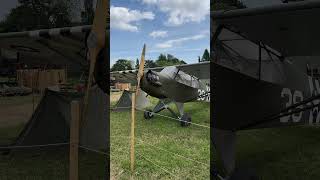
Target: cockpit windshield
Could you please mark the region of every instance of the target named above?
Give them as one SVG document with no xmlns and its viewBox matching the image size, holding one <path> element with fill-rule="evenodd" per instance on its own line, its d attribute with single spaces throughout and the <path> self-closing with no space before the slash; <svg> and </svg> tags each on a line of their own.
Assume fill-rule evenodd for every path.
<svg viewBox="0 0 320 180">
<path fill-rule="evenodd" d="M 219 64 L 223 65 L 247 75 L 255 78 L 271 82 L 279 83 L 283 81 L 283 72 L 281 64 L 282 57 L 280 53 L 268 46 L 260 42 L 256 43 L 251 41 L 247 39 L 242 35 L 231 30 L 223 27 L 217 36 L 217 39 L 213 43 L 214 61 Z"/>
<path fill-rule="evenodd" d="M 201 86 L 201 84 L 198 78 L 197 78 L 182 71 L 176 67 L 174 66 L 167 66 L 169 67 L 165 67 L 161 72 L 162 74 L 166 74 L 166 75 L 180 83 L 184 84 L 188 86 L 190 86 L 194 88 L 198 88 L 198 90 Z"/>
</svg>

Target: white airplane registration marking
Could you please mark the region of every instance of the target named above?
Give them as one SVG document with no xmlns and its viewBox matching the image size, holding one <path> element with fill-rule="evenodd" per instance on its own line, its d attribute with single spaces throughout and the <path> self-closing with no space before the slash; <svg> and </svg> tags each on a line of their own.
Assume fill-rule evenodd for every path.
<svg viewBox="0 0 320 180">
<path fill-rule="evenodd" d="M 308 121 L 310 125 L 314 124 L 318 124 L 320 121 L 320 109 L 317 107 L 315 107 L 310 110 L 304 111 L 290 115 L 286 116 L 280 118 L 280 122 L 285 123 L 291 122 L 296 123 L 301 122 L 304 113 L 309 113 L 307 114 L 309 115 L 304 117 L 308 117 Z M 296 90 L 292 90 L 288 88 L 283 88 L 281 92 L 281 98 L 285 98 L 286 100 L 285 107 L 287 108 L 293 105 L 300 102 L 304 99 L 302 91 Z M 320 94 L 320 86 L 319 81 L 309 76 L 308 79 L 310 93 L 311 97 L 315 96 L 319 94 Z M 308 106 L 313 105 L 320 104 L 320 100 L 316 99 L 311 102 L 307 103 Z M 300 105 L 295 109 L 300 109 L 304 107 L 304 105 Z M 291 113 L 291 110 L 287 111 Z"/>
</svg>

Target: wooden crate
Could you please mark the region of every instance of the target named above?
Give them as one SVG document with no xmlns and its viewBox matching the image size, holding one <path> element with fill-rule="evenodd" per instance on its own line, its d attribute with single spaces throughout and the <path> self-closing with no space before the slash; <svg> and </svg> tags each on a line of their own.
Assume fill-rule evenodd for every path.
<svg viewBox="0 0 320 180">
<path fill-rule="evenodd" d="M 34 69 L 25 69 L 21 70 L 17 70 L 17 81 L 18 85 L 23 86 L 29 87 L 36 91 L 42 91 L 46 88 L 51 86 L 55 86 L 61 84 L 65 84 L 67 80 L 66 74 L 66 70 L 64 69 L 52 69 L 48 70 Z"/>
<path fill-rule="evenodd" d="M 130 90 L 131 86 L 131 83 L 115 83 L 115 88 L 121 90 Z"/>
</svg>

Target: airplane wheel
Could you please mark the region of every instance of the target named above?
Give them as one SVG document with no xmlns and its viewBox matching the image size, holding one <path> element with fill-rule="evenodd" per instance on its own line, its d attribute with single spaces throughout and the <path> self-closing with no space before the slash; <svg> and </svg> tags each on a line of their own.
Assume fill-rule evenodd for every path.
<svg viewBox="0 0 320 180">
<path fill-rule="evenodd" d="M 182 120 L 180 122 L 182 123 L 180 124 L 182 127 L 189 126 L 191 121 L 191 116 L 189 116 L 189 115 L 185 113 L 181 118 L 180 120 Z"/>
<path fill-rule="evenodd" d="M 145 111 L 144 112 L 144 118 L 146 119 L 150 119 L 154 116 L 152 112 L 152 110 L 148 109 Z"/>
</svg>

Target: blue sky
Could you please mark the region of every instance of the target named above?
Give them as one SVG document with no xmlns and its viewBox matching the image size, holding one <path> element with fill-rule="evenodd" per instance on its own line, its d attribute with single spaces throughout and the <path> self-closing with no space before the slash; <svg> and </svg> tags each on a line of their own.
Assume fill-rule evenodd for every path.
<svg viewBox="0 0 320 180">
<path fill-rule="evenodd" d="M 133 60 L 139 59 L 144 42 L 147 46 L 146 59 L 156 60 L 160 53 L 170 54 L 189 63 L 196 63 L 198 60 L 198 56 L 202 56 L 204 50 L 210 48 L 210 37 L 209 0 L 126 0 L 111 0 L 111 5 L 110 9 L 111 17 L 111 43 L 111 66 L 117 60 L 121 58 Z"/>
</svg>

